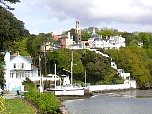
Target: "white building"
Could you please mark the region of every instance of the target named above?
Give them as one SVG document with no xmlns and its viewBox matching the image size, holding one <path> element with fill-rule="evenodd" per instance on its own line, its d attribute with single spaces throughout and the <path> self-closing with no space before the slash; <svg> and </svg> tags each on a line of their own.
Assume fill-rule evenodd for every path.
<svg viewBox="0 0 152 114">
<path fill-rule="evenodd" d="M 52 51 L 53 49 L 53 48 L 50 42 L 44 42 L 41 46 L 40 48 L 42 53 L 43 52 Z"/>
<path fill-rule="evenodd" d="M 38 68 L 36 68 L 36 67 L 32 65 L 32 60 L 30 56 L 20 56 L 19 54 L 15 55 L 10 55 L 10 52 L 6 52 L 5 55 L 4 59 L 5 63 L 4 70 L 5 72 L 4 77 L 6 81 L 5 86 L 6 86 L 5 89 L 9 91 L 14 91 L 19 90 L 23 91 L 24 90 L 24 86 L 22 85 L 23 79 L 24 81 L 26 77 L 33 79 L 39 78 L 40 79 L 38 75 Z"/>
<path fill-rule="evenodd" d="M 70 36 L 70 32 L 68 32 L 66 39 L 66 48 L 70 48 L 69 49 L 72 47 L 70 46 L 74 44 L 73 37 L 74 36 Z"/>
<path fill-rule="evenodd" d="M 130 80 L 130 73 L 124 73 L 126 72 L 122 69 L 117 69 L 117 71 L 118 75 L 124 79 L 125 80 Z"/>
<path fill-rule="evenodd" d="M 109 49 L 116 48 L 114 49 L 119 49 L 121 47 L 125 47 L 125 38 L 124 38 L 120 36 L 110 36 L 108 39 L 108 37 L 105 39 L 104 39 L 101 37 L 95 37 L 91 38 L 88 40 L 89 44 L 89 47 L 92 48 L 98 48 Z"/>
</svg>

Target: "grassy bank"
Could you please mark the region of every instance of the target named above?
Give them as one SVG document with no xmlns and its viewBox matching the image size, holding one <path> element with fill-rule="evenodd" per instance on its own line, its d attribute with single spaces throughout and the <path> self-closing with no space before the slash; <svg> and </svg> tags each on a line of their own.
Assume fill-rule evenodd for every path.
<svg viewBox="0 0 152 114">
<path fill-rule="evenodd" d="M 12 114 L 35 114 L 35 112 L 33 108 L 29 106 L 21 99 L 16 98 L 14 99 L 7 99 L 6 102 L 8 104 L 7 111 L 11 113 Z"/>
</svg>

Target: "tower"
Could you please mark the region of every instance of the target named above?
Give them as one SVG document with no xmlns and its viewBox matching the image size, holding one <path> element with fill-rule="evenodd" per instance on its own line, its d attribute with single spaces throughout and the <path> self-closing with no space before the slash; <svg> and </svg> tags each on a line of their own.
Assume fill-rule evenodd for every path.
<svg viewBox="0 0 152 114">
<path fill-rule="evenodd" d="M 75 31 L 76 35 L 76 43 L 80 42 L 81 40 L 81 34 L 80 23 L 78 19 L 76 21 L 76 27 Z"/>
</svg>

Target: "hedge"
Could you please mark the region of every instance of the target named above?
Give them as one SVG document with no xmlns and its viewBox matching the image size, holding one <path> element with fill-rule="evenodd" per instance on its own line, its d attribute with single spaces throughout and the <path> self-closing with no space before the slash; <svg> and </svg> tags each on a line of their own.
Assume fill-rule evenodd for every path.
<svg viewBox="0 0 152 114">
<path fill-rule="evenodd" d="M 60 106 L 60 102 L 54 94 L 50 93 L 42 93 L 35 91 L 30 91 L 26 93 L 25 94 L 25 99 L 31 102 L 35 105 L 36 105 L 40 113 L 43 114 L 49 113 L 50 114 L 57 114 L 58 112 L 58 110 Z"/>
</svg>

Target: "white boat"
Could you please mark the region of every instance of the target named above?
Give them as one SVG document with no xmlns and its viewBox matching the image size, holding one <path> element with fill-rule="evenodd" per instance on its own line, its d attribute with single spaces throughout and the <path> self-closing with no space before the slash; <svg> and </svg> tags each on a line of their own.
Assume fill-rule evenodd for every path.
<svg viewBox="0 0 152 114">
<path fill-rule="evenodd" d="M 62 78 L 62 82 L 60 86 L 57 86 L 53 89 L 49 89 L 46 91 L 51 91 L 52 92 L 56 95 L 84 95 L 85 91 L 85 87 L 72 86 L 70 83 L 69 76 L 65 75 L 61 75 L 63 76 L 60 78 Z"/>
<path fill-rule="evenodd" d="M 55 95 L 85 95 L 85 87 L 83 87 L 73 86 L 73 82 L 72 84 L 73 80 L 73 50 L 71 54 L 72 55 L 71 58 L 72 58 L 71 65 L 71 72 L 70 70 L 71 76 L 71 84 L 70 81 L 69 76 L 65 75 L 62 75 L 60 79 L 60 86 L 56 86 L 56 63 L 55 66 L 55 88 L 54 89 L 50 89 L 47 91 L 51 91 L 55 93 Z"/>
</svg>

